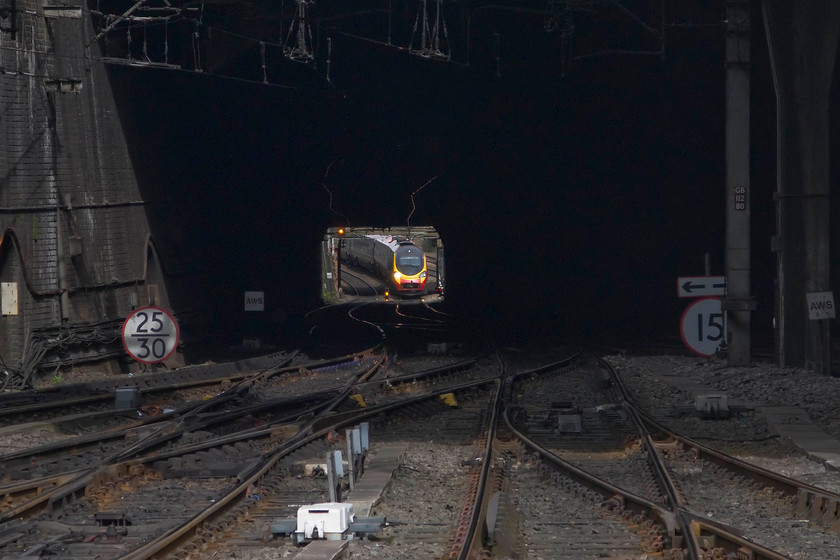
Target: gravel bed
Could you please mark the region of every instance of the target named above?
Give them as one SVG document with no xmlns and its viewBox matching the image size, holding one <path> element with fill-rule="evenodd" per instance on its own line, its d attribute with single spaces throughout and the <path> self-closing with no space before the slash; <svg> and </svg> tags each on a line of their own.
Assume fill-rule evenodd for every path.
<svg viewBox="0 0 840 560">
<path fill-rule="evenodd" d="M 453 526 L 459 517 L 465 492 L 468 487 L 470 467 L 475 456 L 475 447 L 441 444 L 430 442 L 421 444 L 410 444 L 379 504 L 375 506 L 371 516 L 384 516 L 394 523 L 430 523 Z M 393 535 L 405 533 L 398 524 L 394 529 Z"/>
<path fill-rule="evenodd" d="M 607 359 L 621 375 L 638 404 L 674 431 L 753 464 L 834 492 L 840 491 L 840 472 L 807 457 L 790 442 L 775 436 L 760 413 L 734 416 L 728 419 L 705 419 L 673 413 L 679 408 L 694 407 L 693 395 L 661 384 L 661 380 L 675 375 L 682 376 L 725 393 L 729 399 L 743 402 L 752 407 L 760 405 L 799 406 L 807 412 L 814 423 L 830 435 L 838 437 L 840 429 L 834 406 L 840 396 L 840 380 L 793 368 L 781 368 L 763 362 L 751 367 L 728 367 L 724 361 L 675 356 L 631 357 L 612 356 Z M 714 473 L 710 466 L 683 457 L 671 463 L 693 508 L 707 517 L 739 527 L 749 539 L 782 552 L 796 560 L 819 560 L 835 557 L 840 541 L 837 534 L 825 530 L 816 523 L 790 517 L 790 503 L 769 500 L 764 496 Z"/>
<path fill-rule="evenodd" d="M 813 422 L 833 437 L 840 437 L 840 423 L 835 422 L 832 415 L 840 412 L 827 412 L 840 398 L 840 380 L 792 368 L 780 368 L 771 364 L 759 363 L 752 367 L 728 367 L 724 361 L 678 356 L 656 356 L 636 357 L 610 356 L 606 358 L 621 376 L 637 403 L 663 424 L 678 433 L 725 452 L 773 470 L 774 465 L 784 468 L 787 476 L 812 475 L 826 470 L 822 462 L 809 460 L 790 442 L 775 435 L 760 413 L 734 415 L 727 419 L 702 419 L 695 415 L 681 415 L 674 411 L 694 407 L 694 399 L 691 394 L 663 384 L 661 379 L 676 375 L 683 376 L 727 394 L 728 399 L 741 401 L 752 407 L 759 405 L 781 405 L 800 406 L 807 411 Z M 823 387 L 821 395 L 815 387 Z"/>
<path fill-rule="evenodd" d="M 696 512 L 712 520 L 728 524 L 742 530 L 745 538 L 787 555 L 794 559 L 820 559 L 832 557 L 833 551 L 840 549 L 840 535 L 827 531 L 816 523 L 790 517 L 790 504 L 786 501 L 772 500 L 766 492 L 756 492 L 747 487 L 741 486 L 713 472 L 708 465 L 699 464 L 686 455 L 669 463 L 674 473 L 678 475 L 681 487 L 688 497 L 690 506 Z"/>
<path fill-rule="evenodd" d="M 348 558 L 363 560 L 374 558 L 400 560 L 444 558 L 448 554 L 450 547 L 448 540 L 453 533 L 460 516 L 469 481 L 470 461 L 476 452 L 472 446 L 457 446 L 429 442 L 425 443 L 410 443 L 402 461 L 380 502 L 371 512 L 371 516 L 385 516 L 390 524 L 374 541 L 353 540 L 350 544 Z M 420 535 L 432 535 L 426 542 L 416 542 Z"/>
<path fill-rule="evenodd" d="M 661 384 L 660 379 L 672 375 L 685 376 L 726 393 L 730 399 L 737 399 L 752 405 L 798 405 L 807 411 L 813 422 L 830 435 L 840 438 L 840 425 L 834 420 L 833 403 L 840 402 L 840 379 L 792 368 L 782 368 L 766 363 L 758 363 L 753 367 L 728 367 L 723 361 L 679 356 L 652 356 L 638 357 L 608 356 L 608 360 L 622 377 L 636 401 L 652 415 L 674 431 L 753 464 L 834 492 L 840 492 L 840 472 L 807 457 L 788 440 L 775 436 L 760 414 L 734 416 L 729 419 L 702 419 L 695 416 L 679 417 L 672 414 L 675 407 L 694 407 L 693 397 L 687 393 Z M 823 387 L 820 394 L 815 387 Z"/>
<path fill-rule="evenodd" d="M 460 363 L 469 359 L 469 356 L 458 356 L 454 357 L 439 355 L 431 356 L 403 356 L 392 354 L 373 379 L 378 380 L 418 373 L 424 371 L 449 366 Z M 481 367 L 483 361 L 479 359 L 476 363 L 477 367 Z"/>
<path fill-rule="evenodd" d="M 521 545 L 526 560 L 548 560 L 561 551 L 575 550 L 580 554 L 575 557 L 581 560 L 603 558 L 608 553 L 602 550 L 594 550 L 588 553 L 580 548 L 596 539 L 614 537 L 621 548 L 609 557 L 623 558 L 643 558 L 641 538 L 621 522 L 607 518 L 605 509 L 583 497 L 558 488 L 557 484 L 537 474 L 532 464 L 514 464 L 510 476 L 514 506 L 522 517 L 520 532 Z"/>
<path fill-rule="evenodd" d="M 0 457 L 28 449 L 49 444 L 73 437 L 73 435 L 57 433 L 53 431 L 44 429 L 22 432 L 7 432 L 0 434 Z"/>
</svg>

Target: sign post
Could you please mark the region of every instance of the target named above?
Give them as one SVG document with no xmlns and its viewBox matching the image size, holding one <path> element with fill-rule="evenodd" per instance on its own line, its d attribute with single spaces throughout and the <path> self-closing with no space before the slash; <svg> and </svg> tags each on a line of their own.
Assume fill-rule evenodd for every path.
<svg viewBox="0 0 840 560">
<path fill-rule="evenodd" d="M 135 360 L 145 363 L 157 363 L 166 360 L 174 351 L 177 346 L 179 338 L 179 331 L 178 324 L 169 312 L 157 307 L 150 306 L 137 309 L 130 314 L 123 323 L 122 332 L 122 338 L 125 349 Z"/>
<path fill-rule="evenodd" d="M 681 337 L 688 348 L 697 355 L 705 357 L 712 357 L 726 341 L 727 334 L 726 315 L 721 306 L 720 297 L 706 297 L 698 299 L 690 304 L 684 312 L 681 321 Z"/>
</svg>

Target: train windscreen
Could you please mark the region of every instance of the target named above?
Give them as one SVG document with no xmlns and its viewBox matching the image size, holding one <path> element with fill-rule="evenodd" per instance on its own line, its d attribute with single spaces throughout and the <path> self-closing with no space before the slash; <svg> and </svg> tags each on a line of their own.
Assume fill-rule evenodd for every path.
<svg viewBox="0 0 840 560">
<path fill-rule="evenodd" d="M 397 270 L 404 274 L 411 275 L 420 273 L 423 268 L 423 262 L 424 260 L 422 256 L 418 254 L 400 254 L 398 251 L 396 258 L 396 264 Z"/>
</svg>

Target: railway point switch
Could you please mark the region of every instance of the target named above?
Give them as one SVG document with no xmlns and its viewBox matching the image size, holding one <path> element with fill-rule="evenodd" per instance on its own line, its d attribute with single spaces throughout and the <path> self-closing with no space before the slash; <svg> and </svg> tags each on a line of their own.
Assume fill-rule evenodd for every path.
<svg viewBox="0 0 840 560">
<path fill-rule="evenodd" d="M 297 513 L 297 525 L 293 538 L 297 543 L 309 540 L 325 539 L 330 540 L 341 540 L 354 520 L 353 505 L 349 503 L 335 502 L 326 502 L 301 506 Z"/>
<path fill-rule="evenodd" d="M 342 502 L 327 502 L 301 506 L 298 510 L 296 519 L 280 519 L 271 524 L 271 531 L 273 535 L 282 535 L 291 537 L 293 543 L 298 545 L 321 540 L 350 540 L 357 536 L 363 538 L 381 531 L 382 527 L 387 524 L 386 517 L 356 518 L 353 504 Z"/>
</svg>

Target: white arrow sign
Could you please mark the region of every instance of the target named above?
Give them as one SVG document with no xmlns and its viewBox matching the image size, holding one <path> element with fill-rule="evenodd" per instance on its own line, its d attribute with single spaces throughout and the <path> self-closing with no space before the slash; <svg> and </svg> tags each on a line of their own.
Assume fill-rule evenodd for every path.
<svg viewBox="0 0 840 560">
<path fill-rule="evenodd" d="M 698 276 L 696 277 L 678 277 L 677 282 L 677 287 L 678 297 L 683 298 L 692 298 L 723 295 L 726 293 L 726 276 Z"/>
</svg>

